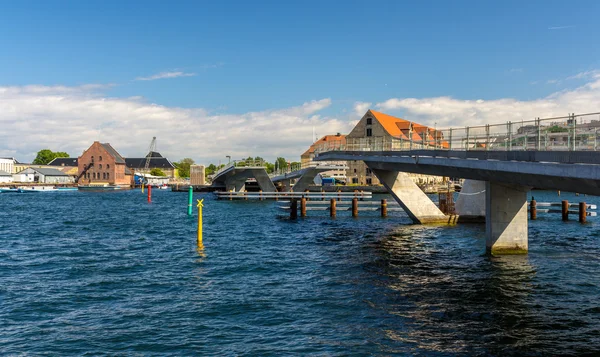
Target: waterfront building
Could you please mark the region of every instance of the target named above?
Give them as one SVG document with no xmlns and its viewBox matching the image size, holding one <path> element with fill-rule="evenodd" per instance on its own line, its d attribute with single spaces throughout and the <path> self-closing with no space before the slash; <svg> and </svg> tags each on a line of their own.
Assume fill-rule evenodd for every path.
<svg viewBox="0 0 600 357">
<path fill-rule="evenodd" d="M 132 184 L 133 176 L 132 172 L 126 166 L 125 159 L 108 143 L 102 143 L 95 141 L 92 145 L 79 156 L 77 161 L 78 167 L 78 183 L 86 185 L 107 185 L 128 186 Z"/>
<path fill-rule="evenodd" d="M 164 157 L 158 152 L 150 151 L 146 157 L 140 158 L 125 158 L 126 167 L 135 172 L 141 174 L 150 174 L 150 170 L 157 168 L 163 171 L 167 177 L 177 177 L 177 170 L 170 160 Z M 150 156 L 148 168 L 146 168 L 146 164 L 148 156 Z"/>
<path fill-rule="evenodd" d="M 13 182 L 13 178 L 11 173 L 1 170 L 0 171 L 0 183 L 8 183 Z"/>
<path fill-rule="evenodd" d="M 34 183 L 59 184 L 64 184 L 73 183 L 74 180 L 73 177 L 59 170 L 51 168 L 39 168 L 29 167 L 12 176 L 14 181 L 15 182 Z"/>
<path fill-rule="evenodd" d="M 302 168 L 311 166 L 316 153 L 334 150 L 344 150 L 346 143 L 346 136 L 339 133 L 335 135 L 326 135 L 315 142 L 301 155 L 301 164 Z M 321 177 L 332 177 L 345 182 L 346 180 L 346 169 L 341 169 L 337 170 L 333 170 L 320 173 Z M 322 165 L 345 165 L 347 162 L 318 162 Z"/>
<path fill-rule="evenodd" d="M 346 137 L 346 150 L 353 151 L 374 151 L 419 149 L 436 145 L 440 147 L 447 147 L 448 143 L 444 141 L 441 132 L 429 127 L 369 109 Z M 363 185 L 380 184 L 380 182 L 363 161 L 352 161 L 347 163 L 348 169 L 346 175 L 349 183 Z M 444 182 L 444 177 L 408 173 L 412 180 L 417 184 L 436 184 Z"/>
<path fill-rule="evenodd" d="M 14 167 L 16 160 L 13 158 L 0 158 L 0 170 L 4 171 L 10 174 L 11 174 L 15 173 L 14 168 Z"/>
</svg>

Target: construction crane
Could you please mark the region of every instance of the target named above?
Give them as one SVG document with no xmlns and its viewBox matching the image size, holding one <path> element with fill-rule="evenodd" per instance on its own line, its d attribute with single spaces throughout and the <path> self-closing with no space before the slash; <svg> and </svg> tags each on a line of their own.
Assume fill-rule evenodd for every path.
<svg viewBox="0 0 600 357">
<path fill-rule="evenodd" d="M 144 169 L 146 172 L 149 168 L 149 166 L 151 158 L 156 146 L 156 137 L 153 137 L 150 145 L 149 150 L 147 155 L 145 164 Z"/>
</svg>

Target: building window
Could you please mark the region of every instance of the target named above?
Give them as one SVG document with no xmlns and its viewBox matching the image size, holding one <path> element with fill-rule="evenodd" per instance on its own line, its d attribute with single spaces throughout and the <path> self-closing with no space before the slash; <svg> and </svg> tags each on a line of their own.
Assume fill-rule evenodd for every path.
<svg viewBox="0 0 600 357">
<path fill-rule="evenodd" d="M 93 164 L 94 160 L 94 156 L 91 156 L 91 161 Z"/>
<path fill-rule="evenodd" d="M 354 177 L 353 179 L 352 177 L 352 183 L 354 184 L 358 184 L 358 178 Z"/>
<path fill-rule="evenodd" d="M 366 135 L 367 137 L 371 137 L 372 135 L 372 130 L 371 128 L 367 128 L 366 131 Z"/>
<path fill-rule="evenodd" d="M 104 173 L 102 175 L 104 180 L 105 178 L 106 180 L 106 173 Z"/>
<path fill-rule="evenodd" d="M 370 168 L 366 168 L 366 174 L 367 176 L 371 176 L 372 172 Z"/>
<path fill-rule="evenodd" d="M 106 168 L 107 170 L 111 167 L 110 166 L 109 164 L 106 164 Z"/>
<path fill-rule="evenodd" d="M 367 118 L 366 121 L 366 125 L 372 125 L 372 118 Z"/>
<path fill-rule="evenodd" d="M 102 161 L 102 156 L 99 156 L 99 161 Z"/>
<path fill-rule="evenodd" d="M 367 178 L 366 180 L 366 184 L 369 185 L 373 184 L 372 183 L 372 179 L 371 178 Z"/>
<path fill-rule="evenodd" d="M 106 175 L 107 181 L 110 177 L 110 173 L 106 173 Z"/>
<path fill-rule="evenodd" d="M 102 169 L 102 164 L 99 164 L 99 169 Z M 101 162 L 101 159 L 100 160 Z"/>
<path fill-rule="evenodd" d="M 355 167 L 354 172 L 355 173 L 357 173 L 357 169 Z"/>
</svg>

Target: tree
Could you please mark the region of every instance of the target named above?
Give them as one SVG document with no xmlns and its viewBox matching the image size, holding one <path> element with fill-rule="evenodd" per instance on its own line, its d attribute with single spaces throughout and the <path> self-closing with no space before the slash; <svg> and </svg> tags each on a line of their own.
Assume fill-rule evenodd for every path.
<svg viewBox="0 0 600 357">
<path fill-rule="evenodd" d="M 166 176 L 166 174 L 159 168 L 154 168 L 150 171 L 150 175 L 155 176 Z"/>
<path fill-rule="evenodd" d="M 56 158 L 61 157 L 69 158 L 69 154 L 65 152 L 54 152 L 48 149 L 43 149 L 38 152 L 36 158 L 34 159 L 33 164 L 40 165 L 45 165 L 47 164 Z"/>
<path fill-rule="evenodd" d="M 181 161 L 173 163 L 176 168 L 178 169 L 179 177 L 183 177 L 187 178 L 190 177 L 190 167 L 193 163 L 194 165 L 194 160 L 190 158 L 185 158 L 181 160 Z"/>
<path fill-rule="evenodd" d="M 205 175 L 208 176 L 214 174 L 217 170 L 217 169 L 216 165 L 215 165 L 211 163 L 211 164 L 206 167 L 205 170 Z"/>
<path fill-rule="evenodd" d="M 286 159 L 282 157 L 278 157 L 275 162 L 275 170 L 277 171 L 286 170 L 287 168 L 287 163 Z"/>
</svg>

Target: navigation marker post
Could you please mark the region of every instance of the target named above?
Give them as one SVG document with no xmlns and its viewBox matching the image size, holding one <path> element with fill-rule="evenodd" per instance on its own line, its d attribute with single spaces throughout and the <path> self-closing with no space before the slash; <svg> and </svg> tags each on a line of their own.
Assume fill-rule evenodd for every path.
<svg viewBox="0 0 600 357">
<path fill-rule="evenodd" d="M 203 212 L 203 199 L 199 200 L 197 200 L 198 216 L 197 242 L 199 248 L 203 245 L 203 224 L 202 220 Z"/>
<path fill-rule="evenodd" d="M 188 216 L 190 216 L 192 215 L 193 197 L 193 189 L 192 185 L 189 186 L 188 195 L 188 208 L 187 212 Z"/>
</svg>

